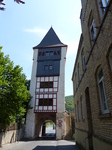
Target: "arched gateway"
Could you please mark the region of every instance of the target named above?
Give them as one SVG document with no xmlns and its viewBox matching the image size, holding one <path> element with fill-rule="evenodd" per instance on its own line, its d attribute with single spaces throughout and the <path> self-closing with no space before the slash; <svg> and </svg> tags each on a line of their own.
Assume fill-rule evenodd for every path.
<svg viewBox="0 0 112 150">
<path fill-rule="evenodd" d="M 42 125 L 45 121 L 49 120 L 53 121 L 56 125 L 56 139 L 63 139 L 63 138 L 65 134 L 65 65 L 66 57 L 67 45 L 63 44 L 58 37 L 54 31 L 52 27 L 50 29 L 43 39 L 40 43 L 40 44 L 34 47 L 33 48 L 34 52 L 33 59 L 32 74 L 31 78 L 30 91 L 32 98 L 30 104 L 33 108 L 34 109 L 29 110 L 27 114 L 26 124 L 25 135 L 28 138 L 38 137 L 41 136 L 42 129 Z"/>
</svg>

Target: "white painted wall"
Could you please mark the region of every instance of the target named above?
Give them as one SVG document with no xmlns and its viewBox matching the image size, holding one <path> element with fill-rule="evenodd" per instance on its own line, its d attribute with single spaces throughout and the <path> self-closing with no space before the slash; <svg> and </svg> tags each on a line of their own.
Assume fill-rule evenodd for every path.
<svg viewBox="0 0 112 150">
<path fill-rule="evenodd" d="M 29 137 L 33 138 L 35 134 L 34 132 L 35 130 L 35 115 L 34 110 L 35 98 L 35 94 L 36 80 L 36 75 L 37 67 L 37 63 L 38 49 L 37 49 L 35 50 L 34 51 L 33 56 L 33 60 L 32 73 L 31 78 L 30 89 L 30 93 L 32 97 L 32 98 L 30 102 L 31 107 L 33 107 L 33 109 L 29 109 L 27 114 L 26 123 L 25 133 L 25 137 L 26 137 L 30 138 Z"/>
<path fill-rule="evenodd" d="M 66 51 L 66 47 L 62 47 L 61 50 L 61 55 L 60 66 L 60 70 L 59 83 L 59 87 L 57 95 L 57 112 L 65 112 L 65 65 Z"/>
<path fill-rule="evenodd" d="M 63 139 L 65 134 L 65 116 L 64 118 L 65 110 L 65 69 L 66 53 L 67 49 L 66 47 L 62 47 L 61 50 L 61 55 L 60 66 L 60 70 L 59 83 L 59 87 L 57 95 L 57 107 L 56 122 L 56 139 Z M 62 125 L 60 128 L 59 125 L 59 121 L 62 121 Z"/>
</svg>

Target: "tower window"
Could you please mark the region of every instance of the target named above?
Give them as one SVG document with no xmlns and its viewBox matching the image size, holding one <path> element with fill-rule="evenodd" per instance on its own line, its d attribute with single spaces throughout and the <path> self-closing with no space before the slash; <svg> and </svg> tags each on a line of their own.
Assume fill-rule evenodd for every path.
<svg viewBox="0 0 112 150">
<path fill-rule="evenodd" d="M 52 106 L 53 104 L 53 99 L 51 98 L 47 99 L 39 99 L 39 106 Z"/>
<path fill-rule="evenodd" d="M 41 52 L 39 52 L 39 56 L 41 56 Z"/>
<path fill-rule="evenodd" d="M 48 67 L 50 66 L 46 65 L 45 65 L 44 69 L 45 69 L 46 72 L 49 68 Z"/>
<path fill-rule="evenodd" d="M 60 51 L 56 51 L 58 52 L 58 55 L 60 55 Z"/>
<path fill-rule="evenodd" d="M 40 88 L 53 88 L 53 82 L 40 82 Z"/>
<path fill-rule="evenodd" d="M 49 56 L 49 51 L 46 51 L 46 56 Z"/>
<path fill-rule="evenodd" d="M 49 70 L 52 70 L 53 68 L 53 66 L 51 65 L 49 65 Z"/>
<path fill-rule="evenodd" d="M 50 51 L 50 56 L 53 56 L 53 51 Z"/>
<path fill-rule="evenodd" d="M 53 66 L 51 65 L 45 65 L 44 70 L 46 71 L 54 69 L 53 68 Z"/>
<path fill-rule="evenodd" d="M 42 52 L 42 56 L 46 55 L 45 54 L 45 52 Z"/>
</svg>

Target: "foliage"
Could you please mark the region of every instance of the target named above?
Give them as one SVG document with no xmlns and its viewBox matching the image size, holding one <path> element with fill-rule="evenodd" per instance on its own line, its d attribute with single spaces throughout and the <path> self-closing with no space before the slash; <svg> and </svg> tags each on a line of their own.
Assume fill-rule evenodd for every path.
<svg viewBox="0 0 112 150">
<path fill-rule="evenodd" d="M 55 125 L 54 122 L 47 122 L 46 125 L 46 127 Z"/>
<path fill-rule="evenodd" d="M 75 141 L 75 134 L 73 134 L 73 138 Z"/>
<path fill-rule="evenodd" d="M 24 74 L 23 75 L 22 67 L 21 69 L 19 65 L 14 66 L 13 62 L 11 60 L 10 62 L 9 56 L 4 56 L 4 53 L 0 51 L 0 121 L 2 128 L 3 129 L 5 130 L 7 126 L 11 123 L 16 121 L 17 119 L 17 115 L 21 116 L 20 117 L 24 116 L 24 115 L 26 111 L 24 102 L 29 102 L 30 98 L 30 94 L 25 85 L 26 83 L 26 78 Z"/>
<path fill-rule="evenodd" d="M 74 112 L 74 103 L 73 96 L 66 96 L 65 99 L 65 103 L 66 101 L 65 106 L 66 110 L 69 112 Z"/>
</svg>

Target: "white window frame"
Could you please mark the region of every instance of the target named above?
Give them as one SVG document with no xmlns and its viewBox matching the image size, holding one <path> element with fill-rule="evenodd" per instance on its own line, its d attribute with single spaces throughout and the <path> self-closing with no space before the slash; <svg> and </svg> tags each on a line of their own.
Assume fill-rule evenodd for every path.
<svg viewBox="0 0 112 150">
<path fill-rule="evenodd" d="M 93 44 L 96 37 L 96 32 L 95 23 L 93 18 L 92 16 L 90 23 L 90 35 L 92 44 Z M 93 32 L 92 33 L 92 31 L 93 31 Z"/>
<path fill-rule="evenodd" d="M 106 7 L 108 3 L 109 0 L 101 0 L 103 7 Z"/>
<path fill-rule="evenodd" d="M 82 95 L 81 97 L 81 107 L 82 119 L 84 119 L 84 109 Z"/>
<path fill-rule="evenodd" d="M 104 82 L 103 72 L 102 69 L 99 69 L 97 76 L 98 86 L 100 99 L 102 114 L 110 113 L 109 112 L 109 111 L 107 99 L 105 87 Z M 99 80 L 99 75 L 101 72 L 102 70 L 102 76 Z M 106 106 L 106 110 L 104 110 L 104 102 Z M 100 84 L 102 84 L 102 87 L 100 87 Z M 103 96 L 103 100 L 102 98 Z M 102 92 L 103 92 L 103 93 L 102 94 Z"/>
<path fill-rule="evenodd" d="M 111 51 L 109 55 L 109 60 L 111 71 L 112 73 L 112 49 L 111 47 Z"/>
<path fill-rule="evenodd" d="M 101 7 L 106 7 L 108 3 L 109 0 L 98 0 L 98 3 L 99 11 L 101 19 L 102 19 L 105 11 L 105 10 L 106 9 Z"/>
</svg>

